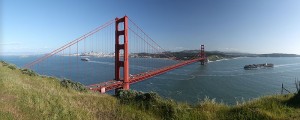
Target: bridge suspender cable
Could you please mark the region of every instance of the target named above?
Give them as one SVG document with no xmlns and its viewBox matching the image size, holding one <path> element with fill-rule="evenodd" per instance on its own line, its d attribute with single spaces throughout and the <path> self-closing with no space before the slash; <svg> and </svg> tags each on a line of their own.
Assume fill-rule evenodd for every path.
<svg viewBox="0 0 300 120">
<path fill-rule="evenodd" d="M 115 20 L 111 20 L 109 21 L 103 25 L 98 27 L 91 31 L 76 39 L 70 42 L 59 48 L 55 50 L 50 53 L 49 53 L 42 57 L 32 62 L 25 65 L 24 64 L 24 68 L 29 68 L 35 64 L 36 64 L 50 57 L 63 50 L 76 43 L 77 43 L 82 40 L 88 37 L 101 30 L 105 28 L 115 22 L 113 21 Z"/>
</svg>

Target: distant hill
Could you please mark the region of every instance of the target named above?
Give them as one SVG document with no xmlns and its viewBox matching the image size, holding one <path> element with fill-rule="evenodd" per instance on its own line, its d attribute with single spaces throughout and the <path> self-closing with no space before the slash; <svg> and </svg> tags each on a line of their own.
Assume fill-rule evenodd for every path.
<svg viewBox="0 0 300 120">
<path fill-rule="evenodd" d="M 291 54 L 277 53 L 273 53 L 271 54 L 261 54 L 257 56 L 262 57 L 300 57 L 300 55 L 295 54 Z"/>
<path fill-rule="evenodd" d="M 262 54 L 254 54 L 250 53 L 234 52 L 230 52 L 214 51 L 205 51 L 206 55 L 208 56 L 212 55 L 216 55 L 224 57 L 300 57 L 300 55 L 294 54 L 278 53 Z M 200 52 L 200 50 L 182 50 L 184 51 L 176 52 L 171 52 L 169 53 L 184 54 L 196 54 Z"/>
</svg>

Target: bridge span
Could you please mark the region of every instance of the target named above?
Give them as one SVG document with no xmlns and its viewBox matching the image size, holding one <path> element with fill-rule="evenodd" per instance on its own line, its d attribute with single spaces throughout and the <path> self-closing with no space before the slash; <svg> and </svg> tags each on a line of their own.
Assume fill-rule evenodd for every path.
<svg viewBox="0 0 300 120">
<path fill-rule="evenodd" d="M 190 64 L 197 62 L 199 62 L 204 65 L 206 58 L 204 49 L 204 45 L 201 45 L 200 52 L 195 54 L 195 56 L 188 60 L 181 60 L 177 58 L 172 54 L 168 52 L 160 46 L 151 38 L 135 23 L 126 16 L 114 19 L 74 40 L 51 52 L 39 58 L 34 61 L 29 63 L 23 67 L 28 68 L 44 66 L 40 64 L 50 64 L 46 62 L 51 62 L 50 57 L 59 57 L 59 59 L 63 59 L 64 56 L 69 56 L 69 60 L 62 60 L 61 66 L 64 72 L 70 72 L 75 70 L 73 69 L 85 69 L 83 68 L 79 68 L 79 63 L 80 59 L 85 56 L 104 57 L 114 57 L 114 74 L 113 79 L 108 81 L 94 84 L 86 86 L 88 89 L 102 93 L 112 90 L 124 89 L 126 90 L 130 89 L 130 84 L 136 83 L 147 79 Z M 153 57 L 156 58 L 165 58 L 171 60 L 175 59 L 180 62 L 171 65 L 155 67 L 151 70 L 133 72 L 138 74 L 130 75 L 129 69 L 130 65 L 129 61 L 130 55 L 142 56 L 145 58 Z M 150 62 L 149 65 L 156 65 Z M 93 72 L 86 70 L 91 73 L 98 74 Z M 96 78 L 95 82 L 96 81 L 101 78 Z M 75 61 L 73 60 L 75 57 Z"/>
</svg>

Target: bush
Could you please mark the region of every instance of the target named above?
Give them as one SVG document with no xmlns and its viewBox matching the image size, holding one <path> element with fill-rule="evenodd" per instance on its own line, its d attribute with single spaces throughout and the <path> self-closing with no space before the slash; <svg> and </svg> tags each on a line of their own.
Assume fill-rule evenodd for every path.
<svg viewBox="0 0 300 120">
<path fill-rule="evenodd" d="M 17 69 L 16 65 L 11 64 L 4 62 L 6 61 L 1 61 L 1 62 L 3 66 L 7 66 L 9 68 L 13 70 Z"/>
<path fill-rule="evenodd" d="M 82 92 L 87 92 L 87 90 L 84 85 L 78 82 L 74 82 L 70 80 L 66 79 L 64 79 L 60 82 L 63 87 L 68 88 L 74 89 L 74 90 Z"/>
<path fill-rule="evenodd" d="M 299 103 L 300 99 L 300 93 L 298 92 L 299 93 L 295 93 L 295 95 L 286 102 L 287 104 L 288 105 L 292 107 L 300 108 L 300 101 Z"/>
<path fill-rule="evenodd" d="M 2 60 L 1 61 L 2 65 L 4 66 L 8 66 L 9 64 Z"/>
<path fill-rule="evenodd" d="M 21 72 L 24 74 L 26 74 L 30 76 L 37 76 L 38 74 L 33 71 L 34 70 L 26 69 L 21 69 Z"/>
<path fill-rule="evenodd" d="M 295 80 L 296 89 L 296 91 L 297 89 L 296 94 L 300 94 L 300 81 L 297 80 L 299 79 Z"/>
<path fill-rule="evenodd" d="M 296 80 L 295 79 L 296 91 L 296 92 L 293 97 L 288 100 L 287 103 L 289 105 L 295 107 L 300 108 L 300 101 L 299 103 L 300 99 L 300 81 Z"/>
<path fill-rule="evenodd" d="M 120 99 L 119 100 L 122 102 L 120 103 L 129 103 L 135 100 L 136 97 L 144 93 L 140 92 L 139 92 L 132 90 L 124 90 L 120 89 L 122 90 L 118 90 L 116 94 L 116 97 Z"/>
<path fill-rule="evenodd" d="M 174 101 L 170 100 L 163 100 L 158 94 L 153 92 L 147 93 L 140 92 L 133 90 L 120 90 L 116 92 L 116 97 L 120 100 L 121 104 L 132 105 L 137 107 L 142 110 L 147 110 L 151 111 L 155 114 L 159 116 L 164 119 L 180 119 L 176 117 L 176 113 L 180 110 L 176 107 L 176 103 Z"/>
<path fill-rule="evenodd" d="M 160 98 L 158 94 L 153 92 L 147 93 L 140 92 L 133 90 L 121 90 L 123 89 L 119 90 L 116 94 L 116 97 L 120 99 L 119 100 L 123 103 L 137 102 L 157 102 Z"/>
<path fill-rule="evenodd" d="M 8 67 L 9 68 L 13 70 L 15 70 L 17 67 L 15 65 L 9 64 Z"/>
</svg>

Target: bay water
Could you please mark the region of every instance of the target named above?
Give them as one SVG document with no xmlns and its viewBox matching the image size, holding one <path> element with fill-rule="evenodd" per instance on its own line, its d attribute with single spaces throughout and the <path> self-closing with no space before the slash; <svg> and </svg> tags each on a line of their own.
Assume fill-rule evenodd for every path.
<svg viewBox="0 0 300 120">
<path fill-rule="evenodd" d="M 207 63 L 207 64 L 203 66 L 198 63 L 196 63 L 182 67 L 158 76 L 134 84 L 130 86 L 131 88 L 139 91 L 148 92 L 153 91 L 166 98 L 170 98 L 182 102 L 186 102 L 191 104 L 195 104 L 207 97 L 211 99 L 215 98 L 217 102 L 221 102 L 232 105 L 238 102 L 248 101 L 249 100 L 268 95 L 281 94 L 281 85 L 283 84 L 285 88 L 292 92 L 296 92 L 295 79 L 300 78 L 300 57 L 244 57 L 242 58 L 226 59 Z M 91 58 L 90 62 L 74 61 L 76 57 L 72 56 L 65 56 L 63 57 L 56 57 L 42 66 L 35 67 L 31 68 L 38 73 L 43 75 L 54 76 L 60 78 L 68 78 L 86 85 L 93 84 L 110 80 L 114 78 L 114 63 L 113 58 Z M 153 69 L 153 65 L 166 64 L 173 64 L 177 61 L 158 59 L 152 60 L 152 65 L 142 63 L 148 59 L 144 58 L 131 58 L 131 62 L 136 64 L 131 64 L 130 69 L 131 73 L 134 74 L 142 70 Z M 27 63 L 31 62 L 41 56 L 0 56 L 0 59 L 10 63 L 15 64 L 19 67 L 23 66 Z M 259 69 L 253 70 L 244 70 L 242 66 L 249 64 L 261 64 L 264 63 L 274 63 L 274 68 Z M 78 62 L 76 68 L 71 68 L 67 70 L 62 68 L 68 67 L 69 62 L 74 63 Z"/>
</svg>

